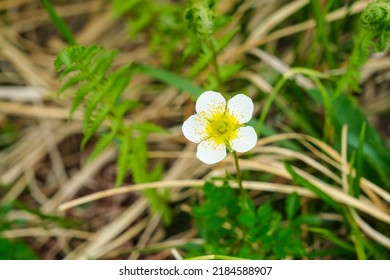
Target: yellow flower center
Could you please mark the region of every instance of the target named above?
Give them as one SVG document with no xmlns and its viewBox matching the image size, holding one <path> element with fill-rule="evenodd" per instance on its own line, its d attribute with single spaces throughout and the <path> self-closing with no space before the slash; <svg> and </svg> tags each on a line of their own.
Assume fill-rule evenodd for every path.
<svg viewBox="0 0 390 280">
<path fill-rule="evenodd" d="M 231 140 L 236 139 L 240 125 L 235 116 L 231 114 L 228 110 L 223 110 L 214 110 L 212 114 L 208 119 L 208 123 L 206 127 L 206 131 L 207 137 L 213 140 L 217 145 L 224 144 L 229 148 Z"/>
</svg>

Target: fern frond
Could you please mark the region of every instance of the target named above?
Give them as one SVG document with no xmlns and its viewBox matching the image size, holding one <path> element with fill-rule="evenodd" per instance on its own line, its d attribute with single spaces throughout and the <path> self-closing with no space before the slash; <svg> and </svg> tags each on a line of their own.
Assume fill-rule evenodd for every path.
<svg viewBox="0 0 390 280">
<path fill-rule="evenodd" d="M 118 118 L 117 118 L 112 121 L 112 125 L 110 133 L 104 134 L 102 135 L 96 144 L 93 151 L 91 153 L 88 158 L 87 163 L 91 162 L 102 152 L 112 143 L 114 139 L 117 135 L 121 127 L 122 121 Z"/>
<path fill-rule="evenodd" d="M 388 0 L 377 0 L 369 4 L 363 12 L 361 16 L 360 21 L 363 27 L 364 28 L 378 33 L 382 33 L 382 31 L 388 27 L 390 20 L 390 4 Z"/>
<path fill-rule="evenodd" d="M 189 71 L 189 74 L 188 74 L 190 78 L 194 78 L 197 75 L 209 65 L 213 57 L 212 51 L 206 47 L 203 47 L 201 52 L 196 62 L 191 68 Z"/>
<path fill-rule="evenodd" d="M 117 170 L 116 180 L 115 185 L 119 187 L 122 183 L 125 177 L 128 170 L 130 159 L 130 143 L 129 139 L 131 139 L 131 132 L 130 128 L 124 128 L 124 134 L 122 138 L 120 138 L 120 141 L 118 153 L 118 159 L 116 164 Z"/>
<path fill-rule="evenodd" d="M 73 86 L 74 86 L 84 80 L 85 80 L 86 77 L 84 73 L 80 72 L 79 73 L 71 77 L 64 83 L 63 84 L 57 92 L 57 94 L 58 96 L 62 94 L 65 91 Z"/>
<path fill-rule="evenodd" d="M 74 94 L 74 96 L 70 111 L 70 117 L 71 119 L 74 113 L 81 104 L 86 97 L 99 83 L 89 83 L 85 85 L 76 90 L 76 91 Z"/>
<path fill-rule="evenodd" d="M 390 2 L 387 0 L 377 0 L 367 5 L 367 6 L 361 15 L 359 29 L 357 34 L 354 39 L 354 47 L 348 63 L 347 70 L 344 76 L 340 80 L 337 85 L 336 96 L 349 87 L 357 91 L 360 91 L 359 85 L 360 71 L 361 68 L 368 59 L 369 55 L 373 52 L 381 52 L 385 50 L 389 47 L 390 33 Z"/>
<path fill-rule="evenodd" d="M 151 23 L 152 19 L 153 19 L 152 14 L 148 13 L 143 13 L 138 17 L 137 21 L 129 21 L 127 25 L 128 25 L 128 27 L 129 33 L 131 37 L 135 37 L 139 32 Z"/>
<path fill-rule="evenodd" d="M 217 40 L 214 40 L 215 47 L 217 51 L 217 52 L 221 52 L 225 47 L 229 45 L 229 44 L 233 39 L 235 35 L 236 35 L 239 30 L 239 28 L 236 28 L 234 29 L 222 37 Z"/>
<path fill-rule="evenodd" d="M 113 8 L 115 16 L 119 17 L 130 11 L 136 5 L 143 1 L 141 0 L 125 0 L 127 1 L 119 0 L 114 0 L 113 3 Z"/>
<path fill-rule="evenodd" d="M 89 66 L 85 69 L 85 73 L 88 78 L 88 80 L 98 80 L 102 79 L 113 62 L 114 58 L 119 54 L 118 51 L 113 50 L 115 51 L 105 51 L 101 53 L 95 55 L 89 62 Z"/>
<path fill-rule="evenodd" d="M 101 101 L 100 107 L 98 106 L 100 102 L 103 98 L 106 93 L 106 92 L 100 89 L 100 90 L 96 91 L 89 99 L 85 107 L 83 118 L 83 126 L 84 138 L 85 136 L 90 134 L 91 130 L 90 128 L 95 120 L 94 116 L 97 114 L 93 112 L 96 110 L 101 110 L 102 107 L 106 107 L 109 112 L 109 110 L 110 104 L 105 104 Z"/>
<path fill-rule="evenodd" d="M 114 104 L 107 104 L 100 108 L 95 110 L 94 115 L 90 117 L 87 121 L 85 125 L 84 132 L 84 137 L 82 141 L 81 147 L 84 148 L 86 144 L 97 131 L 102 124 L 104 120 L 108 117 L 113 105 Z"/>
<path fill-rule="evenodd" d="M 133 137 L 132 146 L 132 150 L 131 148 L 132 155 L 130 159 L 129 165 L 131 169 L 134 181 L 138 183 L 143 183 L 148 182 L 147 163 L 147 156 L 146 133 L 142 132 L 137 137 Z"/>
<path fill-rule="evenodd" d="M 243 65 L 239 64 L 230 64 L 228 65 L 224 65 L 224 67 L 221 67 L 221 77 L 223 81 L 225 81 L 229 79 L 241 69 Z"/>
<path fill-rule="evenodd" d="M 132 100 L 123 100 L 125 101 L 121 101 L 118 105 L 115 106 L 115 110 L 113 110 L 113 114 L 114 114 L 116 118 L 122 118 L 126 112 L 129 112 L 138 107 L 140 103 L 138 101 Z"/>
<path fill-rule="evenodd" d="M 116 71 L 106 78 L 106 79 L 103 83 L 99 84 L 99 92 L 92 96 L 87 105 L 84 114 L 84 138 L 82 142 L 82 146 L 83 148 L 92 136 L 98 129 L 108 115 L 113 109 L 120 96 L 123 92 L 127 86 L 131 78 L 132 66 L 128 65 Z"/>
<path fill-rule="evenodd" d="M 54 66 L 56 71 L 59 72 L 63 66 L 67 68 L 71 67 L 72 61 L 72 47 L 71 47 L 64 49 L 59 52 L 54 62 Z"/>
<path fill-rule="evenodd" d="M 166 129 L 156 125 L 152 123 L 142 122 L 144 123 L 135 123 L 131 124 L 132 129 L 139 131 L 146 135 L 152 133 L 166 133 L 167 131 Z"/>
<path fill-rule="evenodd" d="M 117 101 L 120 95 L 121 95 L 128 85 L 135 71 L 135 66 L 131 65 L 127 65 L 123 67 L 114 72 L 110 75 L 107 78 L 102 85 L 102 89 L 109 94 L 107 94 L 108 99 L 112 100 L 113 101 Z"/>
<path fill-rule="evenodd" d="M 138 106 L 138 102 L 133 100 L 121 100 L 121 96 L 127 87 L 134 72 L 142 69 L 134 65 L 127 65 L 108 74 L 114 58 L 118 55 L 118 51 L 108 51 L 99 46 L 72 46 L 60 52 L 55 61 L 55 66 L 62 78 L 67 78 L 59 90 L 59 94 L 70 89 L 75 89 L 72 105 L 70 111 L 70 117 L 80 105 L 84 104 L 83 121 L 83 129 L 84 137 L 81 144 L 82 149 L 100 128 L 104 121 L 109 121 L 107 133 L 101 135 L 90 156 L 88 162 L 93 160 L 112 143 L 117 143 L 119 149 L 116 184 L 118 186 L 122 183 L 129 169 L 133 171 L 136 180 L 146 180 L 147 176 L 147 134 L 155 132 L 163 132 L 162 128 L 149 123 L 133 124 L 126 127 L 123 120 L 124 115 Z M 131 164 L 132 157 L 137 160 L 138 164 Z"/>
<path fill-rule="evenodd" d="M 91 162 L 102 152 L 112 143 L 115 137 L 117 132 L 111 131 L 110 133 L 104 134 L 103 134 L 97 142 L 93 150 L 89 156 L 87 160 L 87 164 Z"/>
<path fill-rule="evenodd" d="M 204 39 L 209 39 L 214 31 L 214 13 L 213 9 L 215 5 L 215 1 L 211 0 L 194 0 L 190 2 L 192 2 L 186 10 L 184 15 L 188 22 L 189 29 L 193 31 L 199 38 Z"/>
</svg>

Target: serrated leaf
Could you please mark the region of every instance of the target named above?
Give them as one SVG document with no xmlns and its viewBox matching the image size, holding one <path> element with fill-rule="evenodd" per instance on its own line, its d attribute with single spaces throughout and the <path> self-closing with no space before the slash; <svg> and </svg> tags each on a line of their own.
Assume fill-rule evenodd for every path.
<svg viewBox="0 0 390 280">
<path fill-rule="evenodd" d="M 63 84 L 57 92 L 57 94 L 58 96 L 66 90 L 75 85 L 79 83 L 85 79 L 85 75 L 82 73 L 80 72 L 75 75 L 71 77 L 64 83 Z"/>
<path fill-rule="evenodd" d="M 114 15 L 118 17 L 123 15 L 128 12 L 133 8 L 139 3 L 143 0 L 125 0 L 127 1 L 119 0 L 114 0 L 113 3 L 113 5 Z"/>
<path fill-rule="evenodd" d="M 93 151 L 91 153 L 88 158 L 88 162 L 91 162 L 103 151 L 112 143 L 114 139 L 117 135 L 121 126 L 121 120 L 119 119 L 114 119 L 111 125 L 112 125 L 112 130 L 109 132 L 111 133 L 103 134 L 102 135 L 96 144 Z"/>
<path fill-rule="evenodd" d="M 114 139 L 116 135 L 113 133 L 106 133 L 108 134 L 103 134 L 98 141 L 95 146 L 94 149 L 89 156 L 87 162 L 88 163 L 92 162 L 98 155 L 102 152 L 111 144 Z"/>
<path fill-rule="evenodd" d="M 85 147 L 86 143 L 90 140 L 94 133 L 95 133 L 106 118 L 110 112 L 111 108 L 112 107 L 108 105 L 98 109 L 93 118 L 90 118 L 90 119 L 87 124 L 87 128 L 84 131 L 84 137 L 81 144 L 81 147 Z"/>
<path fill-rule="evenodd" d="M 239 71 L 242 67 L 242 65 L 240 64 L 233 64 L 229 65 L 224 65 L 224 66 L 220 68 L 221 79 L 224 81 L 228 80 L 230 78 Z"/>
<path fill-rule="evenodd" d="M 116 162 L 117 172 L 115 184 L 117 187 L 121 185 L 122 184 L 128 170 L 130 159 L 130 142 L 131 132 L 129 128 L 125 128 L 127 129 L 124 129 L 124 134 L 122 138 L 119 140 L 121 140 L 119 146 L 117 164 Z"/>
<path fill-rule="evenodd" d="M 72 118 L 73 114 L 84 100 L 89 93 L 98 85 L 93 83 L 89 83 L 81 87 L 74 93 L 74 97 L 72 103 L 70 111 L 70 118 Z"/>
<path fill-rule="evenodd" d="M 84 138 L 82 143 L 82 147 L 86 146 L 85 145 L 96 131 L 108 115 L 118 100 L 119 97 L 127 86 L 131 77 L 129 71 L 131 68 L 131 66 L 127 66 L 122 68 L 111 74 L 101 86 L 100 91 L 92 96 L 89 101 L 84 112 Z M 107 101 L 101 102 L 105 97 Z M 99 103 L 101 107 L 97 108 Z"/>
<path fill-rule="evenodd" d="M 236 28 L 234 29 L 222 37 L 217 40 L 214 40 L 214 42 L 217 52 L 220 53 L 232 40 L 239 30 L 239 28 Z"/>
<path fill-rule="evenodd" d="M 71 48 L 66 48 L 59 52 L 54 62 L 54 66 L 56 71 L 60 71 L 63 66 L 64 66 L 67 68 L 71 67 L 72 62 L 71 55 Z"/>
<path fill-rule="evenodd" d="M 211 63 L 213 56 L 212 52 L 207 48 L 203 46 L 202 50 L 199 55 L 197 60 L 194 64 L 190 69 L 188 74 L 190 78 L 192 78 L 199 74 L 202 70 L 203 70 Z"/>
</svg>

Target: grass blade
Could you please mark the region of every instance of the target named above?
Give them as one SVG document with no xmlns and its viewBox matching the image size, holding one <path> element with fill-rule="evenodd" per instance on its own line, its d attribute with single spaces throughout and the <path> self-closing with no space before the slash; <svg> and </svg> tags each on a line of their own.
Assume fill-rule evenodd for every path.
<svg viewBox="0 0 390 280">
<path fill-rule="evenodd" d="M 72 32 L 68 26 L 63 19 L 59 16 L 57 12 L 49 0 L 41 0 L 41 2 L 43 6 L 47 12 L 53 23 L 57 29 L 67 42 L 71 45 L 77 45 L 77 42 Z"/>
</svg>

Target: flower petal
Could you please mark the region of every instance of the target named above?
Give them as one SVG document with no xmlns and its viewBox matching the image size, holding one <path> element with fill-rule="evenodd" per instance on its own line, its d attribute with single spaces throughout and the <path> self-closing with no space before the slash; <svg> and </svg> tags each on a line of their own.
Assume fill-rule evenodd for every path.
<svg viewBox="0 0 390 280">
<path fill-rule="evenodd" d="M 207 164 L 213 164 L 218 162 L 224 159 L 226 155 L 226 148 L 225 144 L 223 144 L 217 145 L 213 140 L 209 139 L 204 141 L 203 141 L 198 145 L 197 152 L 197 157 L 203 162 Z"/>
<path fill-rule="evenodd" d="M 201 142 L 201 141 L 207 137 L 206 130 L 207 120 L 202 118 L 198 115 L 192 115 L 184 122 L 182 127 L 182 131 L 185 137 L 190 141 L 197 143 Z"/>
<path fill-rule="evenodd" d="M 224 97 L 218 92 L 212 91 L 207 91 L 203 93 L 202 93 L 197 100 L 196 105 L 196 112 L 199 114 L 203 112 L 209 113 L 208 112 L 220 109 L 221 110 L 225 110 L 226 105 L 226 101 Z"/>
<path fill-rule="evenodd" d="M 254 105 L 251 99 L 247 96 L 243 94 L 238 94 L 229 100 L 227 106 L 230 113 L 236 117 L 239 123 L 245 123 L 249 121 L 252 117 L 253 112 L 254 108 Z"/>
<path fill-rule="evenodd" d="M 257 140 L 257 135 L 253 127 L 249 126 L 244 126 L 246 127 L 242 127 L 238 130 L 237 137 L 231 141 L 231 148 L 236 151 L 239 152 L 246 152 L 253 148 L 256 144 Z"/>
</svg>

